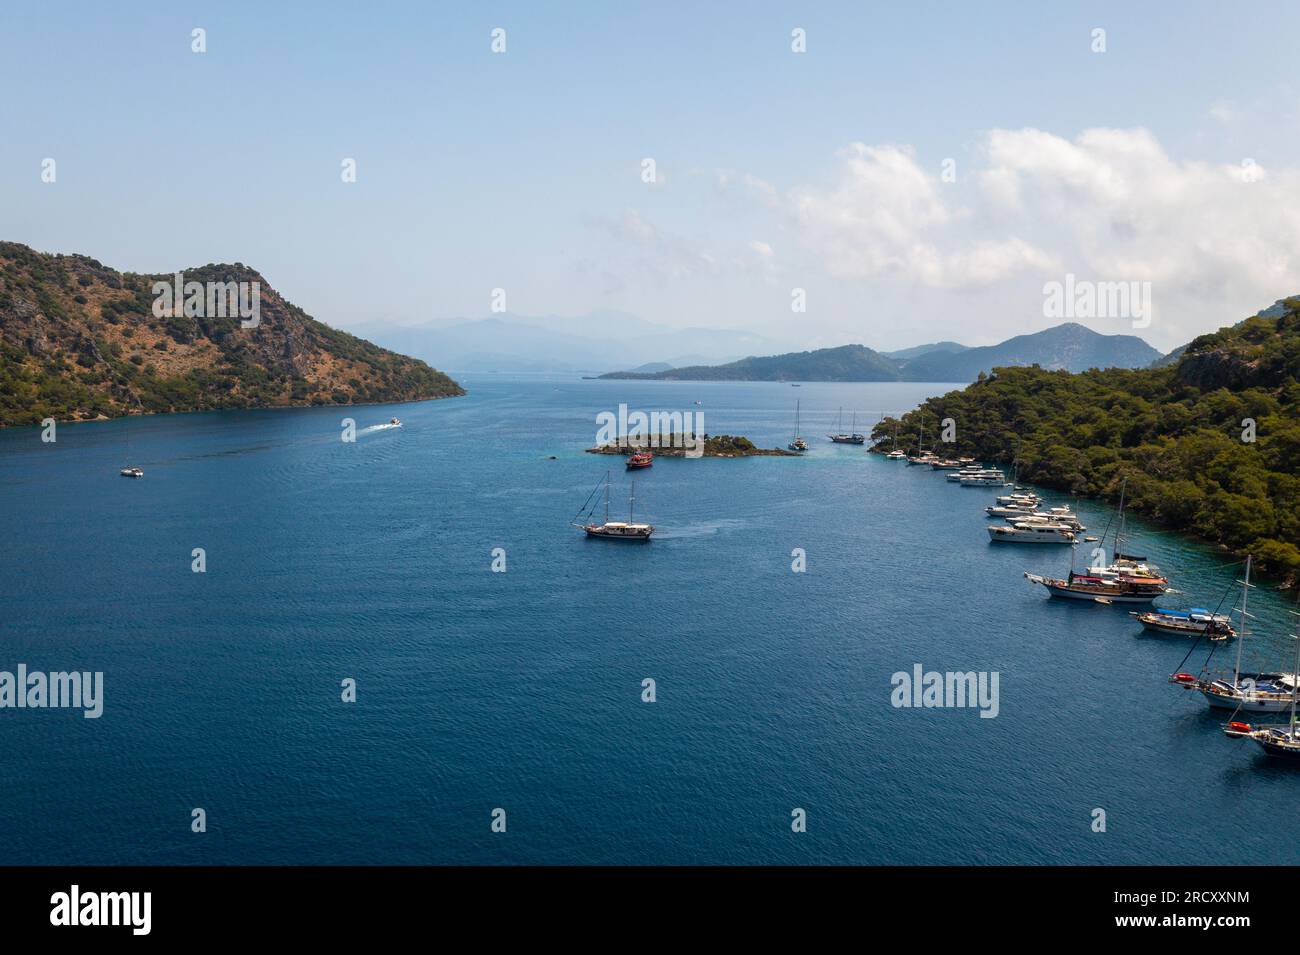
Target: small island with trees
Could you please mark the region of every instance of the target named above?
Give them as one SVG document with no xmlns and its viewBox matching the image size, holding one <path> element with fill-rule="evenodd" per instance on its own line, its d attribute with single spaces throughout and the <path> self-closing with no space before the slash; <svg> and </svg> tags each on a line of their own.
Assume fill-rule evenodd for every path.
<svg viewBox="0 0 1300 955">
<path fill-rule="evenodd" d="M 632 435 L 621 438 L 618 443 L 606 444 L 585 449 L 587 453 L 600 454 L 630 455 L 638 451 L 648 450 L 659 456 L 672 457 L 687 457 L 687 451 L 699 447 L 694 435 L 675 434 L 668 435 Z M 729 458 L 761 456 L 778 456 L 799 457 L 797 453 L 780 449 L 765 449 L 757 447 L 747 438 L 740 436 L 704 434 L 703 439 L 703 456 Z"/>
</svg>

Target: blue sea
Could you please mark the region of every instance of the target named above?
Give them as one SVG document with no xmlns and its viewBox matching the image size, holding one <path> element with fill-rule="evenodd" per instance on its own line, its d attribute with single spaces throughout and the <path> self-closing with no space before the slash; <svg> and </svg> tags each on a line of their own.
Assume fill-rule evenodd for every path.
<svg viewBox="0 0 1300 955">
<path fill-rule="evenodd" d="M 0 709 L 0 844 L 8 864 L 468 864 L 1133 864 L 1294 862 L 1295 849 L 1277 820 L 1294 809 L 1300 773 L 1219 732 L 1224 715 L 1166 682 L 1189 651 L 1190 640 L 1144 635 L 1122 608 L 1048 599 L 1022 572 L 1065 572 L 1070 548 L 990 545 L 983 510 L 994 494 L 825 440 L 839 408 L 857 409 L 859 430 L 953 386 L 916 384 L 666 383 L 465 375 L 466 398 L 394 406 L 218 412 L 60 426 L 52 445 L 34 427 L 0 432 L 0 669 L 103 671 L 104 715 L 87 720 L 76 710 Z M 569 523 L 612 464 L 615 513 L 627 504 L 628 479 L 619 460 L 589 454 L 601 410 L 702 411 L 707 432 L 746 435 L 764 447 L 789 441 L 797 397 L 813 451 L 804 458 L 665 459 L 637 475 L 637 512 L 659 528 L 648 546 L 589 540 Z M 1134 546 L 1160 564 L 1184 593 L 1165 604 L 1216 606 L 1241 574 L 1221 551 L 1136 524 Z M 891 675 L 918 665 L 937 671 L 997 671 L 998 717 L 970 708 L 894 708 Z M 1288 604 L 1264 581 L 1251 597 L 1258 630 L 1243 652 L 1256 667 L 1288 665 Z M 1110 510 L 1080 502 L 1090 534 L 1104 530 Z M 356 419 L 357 441 L 340 440 L 342 418 Z M 207 832 L 190 831 L 193 809 L 205 810 Z M 118 476 L 126 463 L 145 469 L 142 481 Z M 806 832 L 792 832 L 793 810 L 806 811 Z M 791 571 L 796 547 L 806 552 L 806 573 Z M 492 832 L 493 810 L 505 810 L 506 831 Z M 192 572 L 195 548 L 205 551 L 206 573 Z M 505 550 L 506 572 L 492 572 L 495 548 Z M 641 701 L 645 679 L 655 680 L 655 703 Z M 344 680 L 355 680 L 356 702 L 342 701 Z M 1092 831 L 1096 808 L 1105 810 L 1106 831 Z M 373 429 L 396 414 L 402 428 Z M 1180 668 L 1199 670 L 1203 649 Z"/>
</svg>

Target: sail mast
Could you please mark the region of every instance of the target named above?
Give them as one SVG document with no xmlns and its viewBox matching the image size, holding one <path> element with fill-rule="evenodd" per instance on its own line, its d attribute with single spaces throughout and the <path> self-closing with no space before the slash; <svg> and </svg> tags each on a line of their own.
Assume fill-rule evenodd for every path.
<svg viewBox="0 0 1300 955">
<path fill-rule="evenodd" d="M 1241 632 L 1237 640 L 1238 649 L 1234 672 L 1234 689 L 1238 689 L 1243 644 L 1247 635 L 1248 625 L 1247 603 L 1252 556 L 1248 555 L 1246 562 L 1243 584 L 1242 606 L 1240 610 L 1241 614 Z"/>
<path fill-rule="evenodd" d="M 634 494 L 635 486 L 635 480 L 633 479 L 630 492 L 629 501 L 629 524 L 633 523 Z"/>
<path fill-rule="evenodd" d="M 1290 723 L 1290 742 L 1296 743 L 1296 723 L 1297 695 L 1300 690 L 1300 627 L 1297 632 L 1292 635 L 1296 642 L 1296 654 L 1291 677 L 1293 687 Z M 1297 595 L 1297 605 L 1300 605 L 1300 591 Z M 1295 610 L 1289 612 L 1294 616 L 1300 616 Z"/>
<path fill-rule="evenodd" d="M 1126 521 L 1124 508 L 1126 499 L 1127 476 L 1125 476 L 1122 486 L 1119 510 L 1119 519 L 1116 531 L 1115 544 L 1114 549 L 1116 562 L 1120 559 L 1118 555 L 1121 553 L 1121 541 L 1125 539 Z"/>
<path fill-rule="evenodd" d="M 607 470 L 607 477 L 605 491 L 605 523 L 609 524 L 609 512 L 610 490 L 610 471 Z"/>
</svg>

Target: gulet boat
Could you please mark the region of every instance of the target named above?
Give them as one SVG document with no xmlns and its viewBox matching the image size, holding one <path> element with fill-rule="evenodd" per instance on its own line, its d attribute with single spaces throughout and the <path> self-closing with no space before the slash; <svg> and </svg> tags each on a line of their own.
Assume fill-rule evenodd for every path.
<svg viewBox="0 0 1300 955">
<path fill-rule="evenodd" d="M 629 518 L 627 522 L 611 521 L 609 517 L 610 493 L 610 477 L 608 471 L 604 485 L 604 522 L 597 524 L 591 519 L 592 503 L 600 486 L 593 491 L 584 507 L 578 513 L 587 519 L 580 523 L 575 519 L 573 526 L 583 529 L 588 537 L 639 542 L 648 542 L 655 529 L 653 525 L 635 522 L 633 512 L 635 483 L 633 482 L 629 496 Z"/>
</svg>

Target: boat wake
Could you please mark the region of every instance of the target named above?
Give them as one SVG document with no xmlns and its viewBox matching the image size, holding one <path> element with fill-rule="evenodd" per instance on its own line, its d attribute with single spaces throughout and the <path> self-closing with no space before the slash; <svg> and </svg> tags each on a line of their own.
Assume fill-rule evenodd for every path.
<svg viewBox="0 0 1300 955">
<path fill-rule="evenodd" d="M 713 536 L 719 533 L 740 528 L 745 526 L 745 522 L 738 520 L 721 520 L 717 521 L 697 523 L 672 528 L 671 530 L 660 530 L 657 535 L 660 539 L 681 539 Z"/>
<path fill-rule="evenodd" d="M 384 423 L 366 427 L 357 432 L 358 436 L 365 434 L 387 430 L 397 429 L 402 427 L 401 423 L 396 424 L 390 423 Z"/>
</svg>

